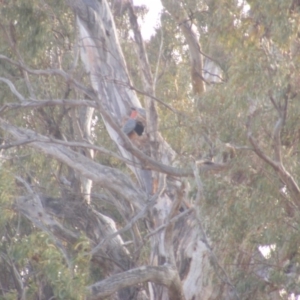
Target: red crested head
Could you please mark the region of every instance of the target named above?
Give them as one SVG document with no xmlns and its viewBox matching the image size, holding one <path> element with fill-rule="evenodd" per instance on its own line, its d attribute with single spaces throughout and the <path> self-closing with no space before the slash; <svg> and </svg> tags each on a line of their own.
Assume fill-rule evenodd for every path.
<svg viewBox="0 0 300 300">
<path fill-rule="evenodd" d="M 130 118 L 135 119 L 136 118 L 138 113 L 136 109 L 132 109 L 132 111 L 130 117 Z"/>
</svg>

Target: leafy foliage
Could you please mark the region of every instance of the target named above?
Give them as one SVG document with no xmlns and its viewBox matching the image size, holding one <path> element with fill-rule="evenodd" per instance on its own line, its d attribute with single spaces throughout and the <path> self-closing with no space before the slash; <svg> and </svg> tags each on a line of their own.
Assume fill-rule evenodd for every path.
<svg viewBox="0 0 300 300">
<path fill-rule="evenodd" d="M 299 198 L 295 200 L 291 190 L 278 170 L 257 154 L 249 139 L 250 132 L 265 156 L 275 161 L 279 146 L 282 165 L 297 185 L 300 177 L 299 152 L 300 143 L 299 66 L 299 8 L 292 5 L 291 1 L 214 1 L 201 1 L 188 0 L 182 2 L 199 33 L 203 53 L 219 67 L 222 80 L 214 84 L 207 84 L 207 91 L 202 95 L 193 96 L 190 73 L 188 48 L 175 20 L 166 11 L 162 11 L 161 26 L 146 44 L 150 64 L 156 80 L 156 97 L 174 109 L 158 104 L 161 133 L 177 153 L 176 163 L 183 168 L 197 160 L 227 163 L 229 167 L 221 173 L 200 174 L 203 184 L 203 199 L 199 205 L 204 226 L 213 246 L 218 262 L 212 262 L 216 269 L 211 282 L 226 283 L 230 280 L 241 299 L 272 299 L 272 293 L 300 294 L 299 285 L 300 242 L 299 235 Z M 89 252 L 100 240 L 89 222 L 100 222 L 99 214 L 111 217 L 120 229 L 132 218 L 114 204 L 123 200 L 105 190 L 106 186 L 93 186 L 93 208 L 84 205 L 79 173 L 62 162 L 22 145 L 1 150 L 0 187 L 0 240 L 1 298 L 14 299 L 26 290 L 27 299 L 84 299 L 86 286 L 114 272 L 116 267 L 110 264 L 109 249 L 93 261 Z M 1 10 L 1 34 L 0 53 L 15 61 L 22 61 L 31 69 L 59 69 L 69 71 L 78 81 L 90 86 L 87 76 L 80 63 L 76 63 L 77 47 L 74 15 L 62 1 L 17 1 L 5 1 Z M 17 126 L 23 127 L 60 141 L 77 141 L 79 134 L 76 126 L 80 113 L 79 109 L 66 105 L 38 108 L 20 108 L 1 112 L 1 117 Z M 87 96 L 57 75 L 38 76 L 0 58 L 0 76 L 9 79 L 25 99 L 83 99 Z M 76 242 L 66 239 L 58 240 L 50 230 L 43 230 L 15 208 L 15 200 L 29 192 L 17 178 L 21 176 L 36 193 L 58 201 L 55 207 L 48 207 L 54 218 L 78 234 Z M 141 92 L 143 87 L 134 44 L 131 38 L 129 18 L 124 14 L 115 18 L 122 47 L 134 87 Z M 94 144 L 112 151 L 117 151 L 105 130 L 100 114 L 96 112 L 92 124 L 92 137 Z M 93 159 L 105 166 L 121 170 L 135 180 L 122 161 L 98 151 Z M 0 82 L 0 105 L 16 103 L 16 98 L 6 83 Z M 134 253 L 136 264 L 148 262 L 149 246 L 146 242 L 140 253 Z M 198 188 L 193 178 L 188 178 L 190 202 L 194 205 Z M 283 126 L 280 132 L 280 146 L 274 138 L 280 113 L 284 114 Z M 10 136 L 2 130 L 3 146 L 8 144 Z M 86 218 L 94 208 L 98 217 L 90 221 Z M 268 248 L 270 256 L 264 257 L 260 251 L 262 245 Z M 148 233 L 142 221 L 139 225 L 143 236 Z M 75 153 L 83 151 L 80 146 L 72 146 Z M 219 266 L 226 270 L 228 278 L 224 278 Z M 128 240 L 131 236 L 126 232 L 121 235 Z M 251 115 L 251 106 L 255 106 L 255 114 Z M 70 184 L 64 186 L 61 177 Z M 142 93 L 137 93 L 143 102 Z"/>
</svg>

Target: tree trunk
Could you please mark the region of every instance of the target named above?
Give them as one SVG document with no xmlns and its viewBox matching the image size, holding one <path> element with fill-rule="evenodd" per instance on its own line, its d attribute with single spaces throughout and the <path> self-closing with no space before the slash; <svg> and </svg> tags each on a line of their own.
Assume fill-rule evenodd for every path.
<svg viewBox="0 0 300 300">
<path fill-rule="evenodd" d="M 130 115 L 130 107 L 142 107 L 134 91 L 126 68 L 126 64 L 118 40 L 114 23 L 110 9 L 106 1 L 77 1 L 69 1 L 69 5 L 73 8 L 77 16 L 77 22 L 80 34 L 82 59 L 90 75 L 91 81 L 102 116 L 109 134 L 117 145 L 121 154 L 126 158 L 136 163 L 137 166 L 127 165 L 135 174 L 139 182 L 137 189 L 144 193 L 147 199 L 156 202 L 151 210 L 148 225 L 150 232 L 163 228 L 151 237 L 151 250 L 150 261 L 153 266 L 160 266 L 164 265 L 166 269 L 170 268 L 175 272 L 173 276 L 174 280 L 167 285 L 158 277 L 154 280 L 149 277 L 147 281 L 155 282 L 149 285 L 151 299 L 155 300 L 172 299 L 208 299 L 208 295 L 215 294 L 211 286 L 205 286 L 205 277 L 211 267 L 209 263 L 209 252 L 205 244 L 201 242 L 201 237 L 194 212 L 187 214 L 172 226 L 171 219 L 177 215 L 182 204 L 181 183 L 180 179 L 149 170 L 132 152 L 125 149 L 126 139 L 118 128 L 122 126 L 122 120 Z M 140 150 L 145 153 L 145 148 L 151 148 L 149 155 L 158 162 L 170 166 L 174 158 L 174 152 L 158 132 L 155 104 L 151 98 L 154 94 L 153 81 L 142 40 L 132 6 L 128 6 L 131 25 L 133 29 L 139 55 L 142 76 L 146 95 L 146 112 L 147 116 L 146 133 L 143 142 L 146 146 Z M 199 50 L 197 53 L 199 70 L 201 74 L 202 62 Z M 204 85 L 202 79 L 197 84 L 197 89 L 204 90 Z M 99 293 L 92 288 L 93 294 Z M 173 231 L 181 233 L 175 236 Z M 104 286 L 101 282 L 95 286 Z M 141 207 L 147 203 L 140 202 Z M 127 277 L 126 272 L 123 278 Z"/>
</svg>

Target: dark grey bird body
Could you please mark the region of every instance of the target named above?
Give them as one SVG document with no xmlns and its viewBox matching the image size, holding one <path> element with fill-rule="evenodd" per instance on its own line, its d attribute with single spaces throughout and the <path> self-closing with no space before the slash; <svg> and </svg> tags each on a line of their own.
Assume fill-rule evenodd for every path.
<svg viewBox="0 0 300 300">
<path fill-rule="evenodd" d="M 134 132 L 138 135 L 140 136 L 143 134 L 144 130 L 144 125 L 142 121 L 146 122 L 145 117 L 146 117 L 145 110 L 141 108 L 132 108 L 132 110 L 131 114 L 129 118 L 124 125 L 122 129 L 125 134 L 129 135 Z"/>
<path fill-rule="evenodd" d="M 128 135 L 133 132 L 137 124 L 137 120 L 131 118 L 130 117 L 124 125 L 122 129 L 125 134 Z"/>
</svg>

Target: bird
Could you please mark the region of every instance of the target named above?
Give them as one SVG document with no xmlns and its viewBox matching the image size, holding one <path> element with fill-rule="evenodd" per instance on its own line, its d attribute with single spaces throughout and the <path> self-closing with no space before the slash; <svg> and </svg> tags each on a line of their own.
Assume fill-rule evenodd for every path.
<svg viewBox="0 0 300 300">
<path fill-rule="evenodd" d="M 128 119 L 125 123 L 122 128 L 123 132 L 130 137 L 133 134 L 137 134 L 138 136 L 142 136 L 143 133 L 145 128 L 145 112 L 144 110 L 140 108 L 136 108 L 132 107 L 132 111 L 129 118 Z"/>
<path fill-rule="evenodd" d="M 133 111 L 137 111 L 137 118 L 139 119 L 143 122 L 147 121 L 146 120 L 146 112 L 144 108 L 136 107 L 131 107 L 132 112 Z"/>
</svg>

